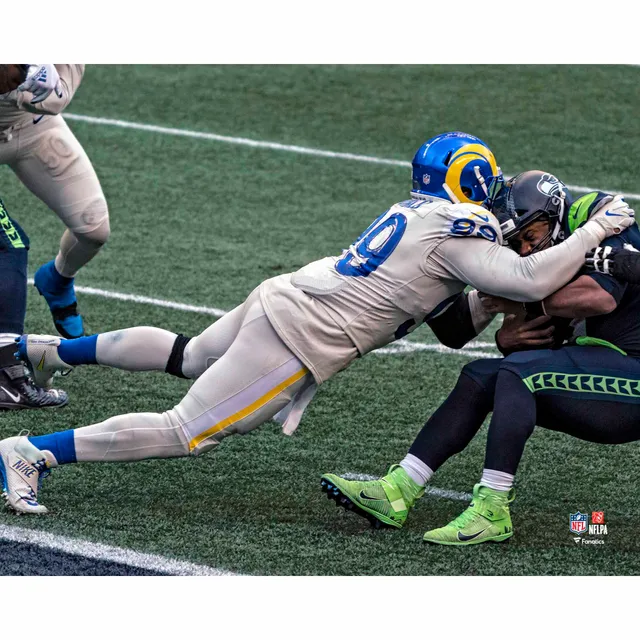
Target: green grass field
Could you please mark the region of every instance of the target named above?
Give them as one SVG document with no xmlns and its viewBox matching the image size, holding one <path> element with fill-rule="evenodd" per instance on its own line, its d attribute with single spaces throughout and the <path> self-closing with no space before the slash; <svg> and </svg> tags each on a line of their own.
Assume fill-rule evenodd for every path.
<svg viewBox="0 0 640 640">
<path fill-rule="evenodd" d="M 516 536 L 507 544 L 457 549 L 423 546 L 422 531 L 446 523 L 466 506 L 461 500 L 425 496 L 402 531 L 372 531 L 366 521 L 340 511 L 319 490 L 322 472 L 381 474 L 402 457 L 424 421 L 446 396 L 469 357 L 426 350 L 402 354 L 370 355 L 322 386 L 294 437 L 286 438 L 273 423 L 243 437 L 229 438 L 213 453 L 198 458 L 126 464 L 72 466 L 55 471 L 40 495 L 52 513 L 42 518 L 19 518 L 3 511 L 1 525 L 17 525 L 252 574 L 466 575 L 471 574 L 640 574 L 640 543 L 635 533 L 640 523 L 636 477 L 640 454 L 636 444 L 605 448 L 539 429 L 528 444 L 517 482 L 518 497 L 512 509 Z M 506 174 L 537 167 L 551 171 L 570 184 L 639 194 L 637 92 L 640 68 L 611 66 L 401 66 L 135 67 L 91 66 L 68 112 L 405 161 L 427 137 L 452 129 L 468 130 L 489 142 Z M 409 192 L 409 169 L 74 121 L 68 121 L 94 163 L 110 205 L 112 236 L 105 250 L 76 278 L 79 285 L 223 309 L 235 307 L 261 280 L 345 248 L 378 215 Z M 119 413 L 166 410 L 182 397 L 189 383 L 159 374 L 136 374 L 86 367 L 63 380 L 72 400 L 65 410 L 4 414 L 0 422 L 1 438 L 28 428 L 34 435 L 89 424 Z M 203 314 L 80 294 L 79 301 L 90 333 L 149 323 L 194 335 L 215 319 Z M 63 226 L 4 166 L 0 172 L 0 192 L 9 210 L 31 236 L 30 273 L 55 254 Z M 437 488 L 469 493 L 482 469 L 486 427 L 465 452 L 448 462 L 432 480 Z M 576 546 L 569 531 L 569 513 L 604 509 L 610 533 L 600 547 Z M 30 288 L 27 330 L 51 334 L 53 329 L 45 302 Z M 411 339 L 434 344 L 430 330 L 420 329 Z M 491 343 L 492 330 L 479 339 Z"/>
</svg>

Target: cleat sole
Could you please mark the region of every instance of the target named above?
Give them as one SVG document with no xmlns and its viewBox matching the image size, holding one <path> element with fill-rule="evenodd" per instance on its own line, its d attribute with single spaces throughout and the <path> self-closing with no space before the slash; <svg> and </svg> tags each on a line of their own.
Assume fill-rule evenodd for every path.
<svg viewBox="0 0 640 640">
<path fill-rule="evenodd" d="M 349 497 L 342 493 L 340 489 L 332 483 L 321 477 L 321 490 L 326 493 L 328 499 L 334 500 L 337 506 L 342 508 L 368 520 L 374 529 L 391 528 L 400 529 L 402 525 L 376 514 L 371 512 L 364 507 L 352 501 Z"/>
<path fill-rule="evenodd" d="M 458 547 L 467 546 L 489 542 L 498 543 L 508 541 L 513 536 L 513 532 L 508 533 L 488 538 L 471 540 L 466 542 L 454 541 L 439 541 L 423 538 L 423 542 L 431 544 L 436 544 L 446 546 L 460 546 Z"/>
</svg>

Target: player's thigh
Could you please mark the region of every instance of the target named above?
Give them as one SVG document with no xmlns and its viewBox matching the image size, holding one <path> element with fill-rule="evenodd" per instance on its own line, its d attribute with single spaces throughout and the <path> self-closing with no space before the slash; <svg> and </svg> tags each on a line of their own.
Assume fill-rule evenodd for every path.
<svg viewBox="0 0 640 640">
<path fill-rule="evenodd" d="M 520 377 L 536 400 L 537 425 L 593 442 L 616 443 L 640 439 L 640 360 L 626 356 L 611 348 L 591 346 L 569 346 L 556 350 L 544 350 L 512 354 L 502 361 L 500 369 L 506 369 Z"/>
<path fill-rule="evenodd" d="M 536 393 L 537 424 L 541 427 L 565 433 L 574 437 L 591 442 L 605 444 L 618 444 L 640 440 L 640 401 L 616 400 L 611 395 L 599 400 L 593 397 L 586 399 L 573 392 L 562 391 Z"/>
<path fill-rule="evenodd" d="M 20 180 L 40 199 L 60 217 L 67 227 L 79 234 L 88 233 L 103 224 L 108 216 L 104 195 L 95 171 L 84 149 L 62 118 L 57 116 L 49 120 L 26 128 L 20 132 L 21 139 L 20 150 L 16 158 L 10 165 Z"/>
<path fill-rule="evenodd" d="M 242 324 L 243 305 L 239 305 L 211 325 L 201 333 L 190 340 L 185 349 L 182 370 L 185 376 L 195 379 L 200 377 L 208 368 L 225 354 L 237 336 Z"/>
<path fill-rule="evenodd" d="M 237 337 L 250 309 L 255 306 L 253 314 L 263 315 L 264 311 L 259 300 L 259 289 L 255 288 L 245 301 L 227 313 L 197 336 L 191 339 L 185 348 L 182 369 L 185 376 L 192 379 L 200 377 L 209 367 L 226 353 Z"/>
<path fill-rule="evenodd" d="M 242 326 L 236 339 L 226 353 L 201 375 L 175 410 L 180 417 L 190 444 L 190 452 L 197 454 L 217 444 L 222 438 L 235 433 L 246 433 L 270 419 L 290 402 L 298 390 L 303 387 L 311 375 L 304 365 L 285 345 L 271 326 L 266 316 L 261 315 Z"/>
</svg>

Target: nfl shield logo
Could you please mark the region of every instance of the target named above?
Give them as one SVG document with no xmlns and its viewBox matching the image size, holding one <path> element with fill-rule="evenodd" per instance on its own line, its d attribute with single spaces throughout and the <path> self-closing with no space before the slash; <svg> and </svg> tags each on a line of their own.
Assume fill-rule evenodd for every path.
<svg viewBox="0 0 640 640">
<path fill-rule="evenodd" d="M 587 514 L 583 514 L 578 511 L 578 512 L 574 514 L 570 514 L 570 532 L 578 535 L 582 534 L 587 530 L 588 516 Z"/>
</svg>

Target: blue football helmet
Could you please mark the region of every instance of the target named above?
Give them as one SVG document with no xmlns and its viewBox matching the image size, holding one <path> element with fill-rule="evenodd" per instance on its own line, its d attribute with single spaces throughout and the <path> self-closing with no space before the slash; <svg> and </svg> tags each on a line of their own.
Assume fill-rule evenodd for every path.
<svg viewBox="0 0 640 640">
<path fill-rule="evenodd" d="M 430 139 L 419 148 L 412 161 L 413 170 L 412 175 L 413 192 L 445 199 L 454 202 L 471 203 L 481 205 L 488 196 L 488 189 L 493 181 L 502 175 L 493 154 L 487 145 L 477 137 L 461 132 L 448 132 Z"/>
</svg>

